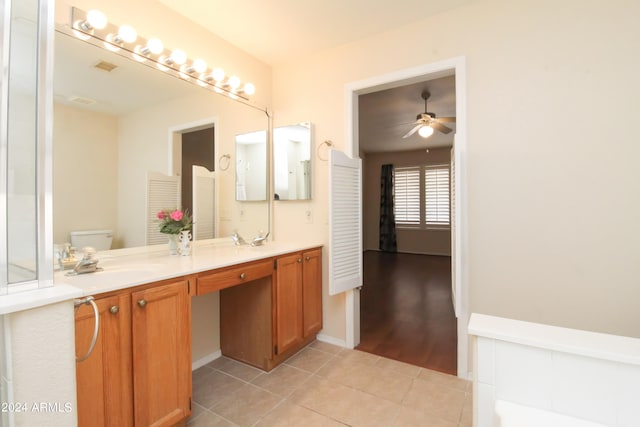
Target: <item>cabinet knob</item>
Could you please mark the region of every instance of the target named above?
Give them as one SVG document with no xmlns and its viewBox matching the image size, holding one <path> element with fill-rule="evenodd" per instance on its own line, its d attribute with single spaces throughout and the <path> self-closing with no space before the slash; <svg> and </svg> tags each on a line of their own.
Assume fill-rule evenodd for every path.
<svg viewBox="0 0 640 427">
<path fill-rule="evenodd" d="M 310 256 L 306 256 L 305 259 L 307 261 L 311 260 L 310 259 Z"/>
<path fill-rule="evenodd" d="M 110 311 L 111 314 L 117 314 L 119 311 L 119 306 L 115 305 L 113 306 L 111 306 L 109 311 Z"/>
<path fill-rule="evenodd" d="M 147 301 L 143 299 L 139 300 L 138 300 L 137 304 L 142 308 L 143 308 L 147 305 Z"/>
<path fill-rule="evenodd" d="M 303 262 L 302 261 L 302 258 L 298 258 L 297 261 L 299 263 Z"/>
<path fill-rule="evenodd" d="M 246 272 L 245 274 L 244 272 L 240 274 L 239 277 L 240 279 L 244 280 L 246 277 Z"/>
</svg>

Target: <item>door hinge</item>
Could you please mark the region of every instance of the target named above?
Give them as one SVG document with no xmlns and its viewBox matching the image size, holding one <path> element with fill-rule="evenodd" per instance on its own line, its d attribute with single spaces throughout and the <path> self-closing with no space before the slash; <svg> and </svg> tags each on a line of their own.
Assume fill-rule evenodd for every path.
<svg viewBox="0 0 640 427">
<path fill-rule="evenodd" d="M 278 353 L 278 349 L 277 345 L 275 346 L 274 347 L 274 354 L 277 355 Z"/>
</svg>

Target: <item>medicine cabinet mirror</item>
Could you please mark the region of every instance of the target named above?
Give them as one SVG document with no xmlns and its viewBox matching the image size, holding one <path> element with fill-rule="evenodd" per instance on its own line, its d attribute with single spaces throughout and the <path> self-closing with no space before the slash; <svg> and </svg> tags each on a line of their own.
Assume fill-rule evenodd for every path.
<svg viewBox="0 0 640 427">
<path fill-rule="evenodd" d="M 236 135 L 235 141 L 236 145 L 236 201 L 265 201 L 267 198 L 267 134 L 265 130 L 241 134 Z"/>
<path fill-rule="evenodd" d="M 274 128 L 273 132 L 274 168 L 274 200 L 306 200 L 311 199 L 311 126 L 311 122 L 303 122 L 295 124 Z"/>
</svg>

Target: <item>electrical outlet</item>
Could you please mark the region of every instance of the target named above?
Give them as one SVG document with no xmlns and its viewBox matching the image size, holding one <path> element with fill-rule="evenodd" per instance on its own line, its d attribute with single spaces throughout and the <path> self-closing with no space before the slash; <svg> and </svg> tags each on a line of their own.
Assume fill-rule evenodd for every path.
<svg viewBox="0 0 640 427">
<path fill-rule="evenodd" d="M 245 211 L 244 208 L 240 208 L 239 213 L 239 217 L 240 221 L 245 221 L 247 220 L 247 216 Z"/>
</svg>

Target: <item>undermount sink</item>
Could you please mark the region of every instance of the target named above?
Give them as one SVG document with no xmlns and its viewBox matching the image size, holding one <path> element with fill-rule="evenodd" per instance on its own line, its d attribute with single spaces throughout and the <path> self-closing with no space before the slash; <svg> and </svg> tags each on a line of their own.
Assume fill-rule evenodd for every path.
<svg viewBox="0 0 640 427">
<path fill-rule="evenodd" d="M 105 267 L 101 270 L 91 273 L 72 275 L 64 275 L 63 282 L 73 285 L 83 285 L 104 284 L 110 282 L 118 283 L 129 282 L 134 282 L 149 276 L 153 276 L 163 266 L 159 265 L 150 265 L 146 264 L 143 266 L 121 266 Z"/>
</svg>

